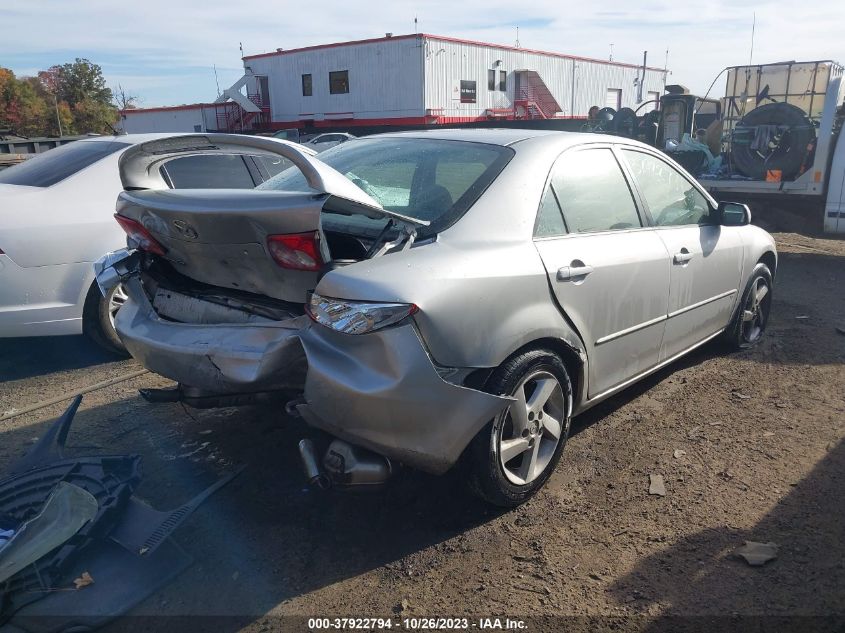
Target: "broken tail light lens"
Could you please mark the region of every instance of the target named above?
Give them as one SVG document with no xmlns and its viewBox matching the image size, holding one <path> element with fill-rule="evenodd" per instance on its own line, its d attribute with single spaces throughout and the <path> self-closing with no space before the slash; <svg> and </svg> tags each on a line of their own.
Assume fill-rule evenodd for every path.
<svg viewBox="0 0 845 633">
<path fill-rule="evenodd" d="M 137 221 L 115 213 L 114 217 L 126 233 L 129 246 L 160 256 L 165 256 L 167 249 L 157 241 L 147 229 Z"/>
<path fill-rule="evenodd" d="M 278 235 L 270 235 L 267 239 L 268 251 L 275 262 L 284 269 L 318 272 L 323 263 L 320 254 L 318 239 L 318 233 L 314 232 L 309 233 Z"/>
<path fill-rule="evenodd" d="M 339 332 L 350 334 L 363 334 L 378 330 L 388 326 L 393 325 L 418 312 L 418 308 L 415 304 L 397 303 L 352 301 L 323 297 L 315 293 L 311 297 L 307 310 L 310 317 L 316 322 Z"/>
</svg>

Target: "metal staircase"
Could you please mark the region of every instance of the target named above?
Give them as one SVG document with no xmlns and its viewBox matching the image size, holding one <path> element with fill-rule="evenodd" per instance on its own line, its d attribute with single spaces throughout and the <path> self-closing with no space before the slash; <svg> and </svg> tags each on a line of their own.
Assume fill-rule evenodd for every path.
<svg viewBox="0 0 845 633">
<path fill-rule="evenodd" d="M 537 72 L 529 70 L 516 71 L 517 77 L 514 105 L 514 119 L 546 119 L 555 118 L 562 109 L 553 95 Z"/>
<path fill-rule="evenodd" d="M 251 93 L 247 99 L 257 107 L 257 110 L 246 110 L 237 101 L 215 102 L 215 109 L 217 130 L 221 132 L 234 133 L 266 128 L 269 122 L 269 107 L 263 104 L 259 95 Z"/>
</svg>

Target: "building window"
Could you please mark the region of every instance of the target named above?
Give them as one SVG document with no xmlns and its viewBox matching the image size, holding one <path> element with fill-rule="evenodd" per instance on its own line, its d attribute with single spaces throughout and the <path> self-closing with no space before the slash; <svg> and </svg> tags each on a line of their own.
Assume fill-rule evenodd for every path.
<svg viewBox="0 0 845 633">
<path fill-rule="evenodd" d="M 312 83 L 312 74 L 302 74 L 302 96 L 312 96 L 313 92 Z"/>
<path fill-rule="evenodd" d="M 496 88 L 496 71 L 491 68 L 488 72 L 488 79 L 487 77 L 488 85 L 488 90 L 493 92 Z"/>
<path fill-rule="evenodd" d="M 621 89 L 607 89 L 606 97 L 606 101 L 605 105 L 617 111 L 621 109 L 622 91 Z"/>
<path fill-rule="evenodd" d="M 329 74 L 330 94 L 342 94 L 349 93 L 349 86 L 348 73 L 347 69 L 342 71 L 331 71 Z"/>
<path fill-rule="evenodd" d="M 506 92 L 507 88 L 507 72 L 503 70 L 499 70 L 499 91 Z"/>
<path fill-rule="evenodd" d="M 476 98 L 477 92 L 476 85 L 476 81 L 464 80 L 460 80 L 460 103 L 476 103 Z"/>
</svg>

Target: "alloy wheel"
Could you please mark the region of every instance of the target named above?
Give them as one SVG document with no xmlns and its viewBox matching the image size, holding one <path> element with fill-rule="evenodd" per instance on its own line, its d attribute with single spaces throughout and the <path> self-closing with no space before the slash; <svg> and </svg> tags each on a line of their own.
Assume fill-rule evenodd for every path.
<svg viewBox="0 0 845 633">
<path fill-rule="evenodd" d="M 115 326 L 115 316 L 117 312 L 124 304 L 127 300 L 128 296 L 123 285 L 119 284 L 113 290 L 108 300 L 109 317 L 112 328 Z"/>
<path fill-rule="evenodd" d="M 756 342 L 762 335 L 768 319 L 770 304 L 770 290 L 767 280 L 762 276 L 758 276 L 753 283 L 745 303 L 742 314 L 741 334 L 743 341 L 750 344 Z"/>
<path fill-rule="evenodd" d="M 542 475 L 550 463 L 563 434 L 566 415 L 564 392 L 558 379 L 548 371 L 540 370 L 529 374 L 520 384 L 513 395 L 515 400 L 507 410 L 497 438 L 497 449 L 500 465 L 507 479 L 515 485 L 527 485 Z"/>
</svg>

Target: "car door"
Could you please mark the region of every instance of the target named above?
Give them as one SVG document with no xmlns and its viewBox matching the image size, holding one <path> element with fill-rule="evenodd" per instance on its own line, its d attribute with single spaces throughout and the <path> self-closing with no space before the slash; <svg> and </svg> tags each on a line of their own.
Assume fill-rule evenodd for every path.
<svg viewBox="0 0 845 633">
<path fill-rule="evenodd" d="M 660 354 L 661 362 L 684 351 L 725 327 L 729 321 L 738 296 L 743 260 L 743 250 L 740 227 L 719 226 L 716 206 L 691 179 L 661 156 L 642 149 L 629 147 L 621 149 L 620 153 L 630 170 L 656 232 L 665 245 L 670 257 L 670 282 L 669 305 L 664 339 Z"/>
<path fill-rule="evenodd" d="M 545 265 L 556 300 L 581 334 L 589 360 L 588 397 L 592 399 L 620 385 L 657 364 L 666 319 L 669 289 L 669 257 L 663 242 L 643 220 L 632 191 L 610 146 L 584 146 L 566 151 L 556 162 L 544 195 L 535 230 L 535 244 Z"/>
</svg>

